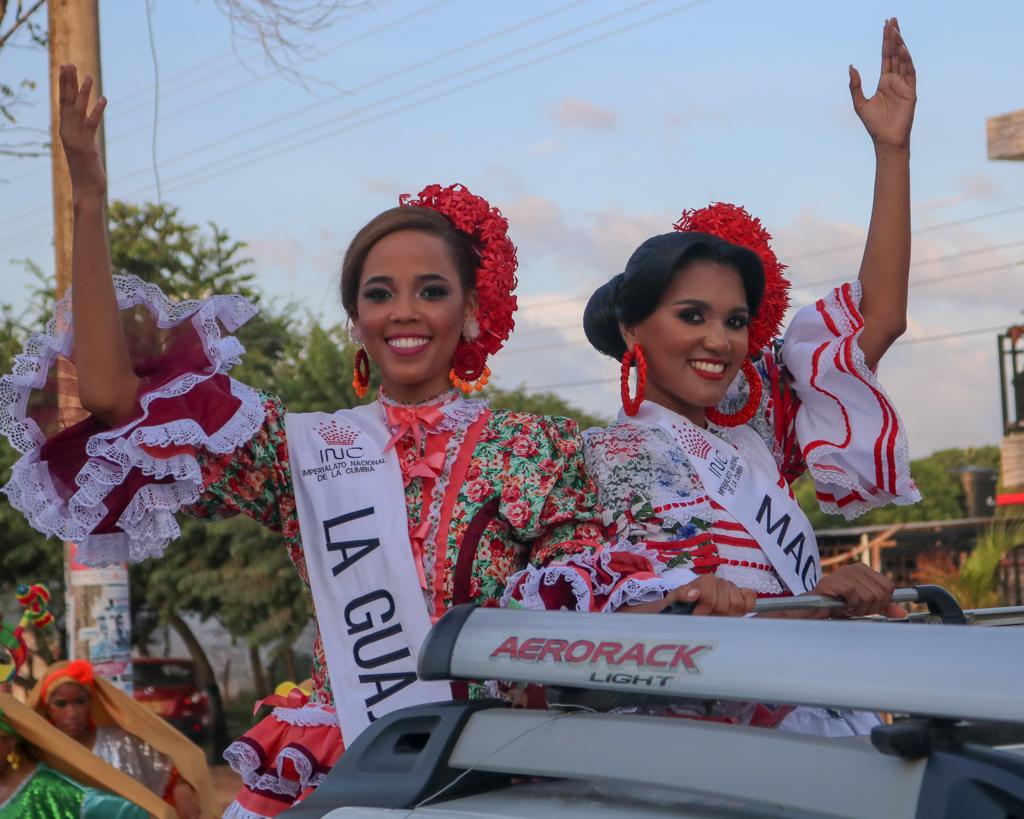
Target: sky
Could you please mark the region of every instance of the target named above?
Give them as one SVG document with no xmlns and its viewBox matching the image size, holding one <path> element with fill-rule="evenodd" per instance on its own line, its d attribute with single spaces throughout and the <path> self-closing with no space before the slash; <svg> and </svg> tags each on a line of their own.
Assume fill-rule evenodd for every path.
<svg viewBox="0 0 1024 819">
<path fill-rule="evenodd" d="M 377 0 L 336 13 L 328 28 L 301 37 L 300 79 L 275 70 L 256 45 L 233 33 L 217 2 L 151 0 L 152 49 L 144 1 L 106 0 L 100 6 L 110 197 L 139 202 L 161 198 L 194 224 L 215 223 L 248 245 L 259 287 L 276 299 L 291 299 L 326 322 L 344 319 L 336 292 L 339 263 L 350 238 L 373 215 L 432 182 L 462 182 L 503 209 L 519 251 L 520 308 L 515 336 L 491 364 L 496 385 L 553 391 L 585 410 L 610 418 L 617 409 L 618 368 L 586 345 L 580 323 L 585 300 L 650 235 L 667 231 L 681 210 L 719 200 L 741 204 L 764 221 L 794 284 L 793 306 L 803 306 L 857 273 L 871 206 L 874 160 L 869 139 L 851 109 L 847 65 L 857 65 L 869 95 L 877 82 L 882 22 L 896 14 L 917 66 L 919 99 L 912 148 L 914 242 L 908 332 L 880 363 L 880 377 L 905 419 L 912 454 L 997 443 L 1001 433 L 996 345 L 997 330 L 1024 320 L 1024 163 L 987 160 L 985 118 L 1022 108 L 1024 3 L 1014 0 L 825 3 L 818 0 L 621 0 L 482 2 L 478 0 Z M 0 301 L 24 307 L 32 280 L 16 260 L 29 258 L 52 270 L 50 159 L 0 159 Z M 19 124 L 47 129 L 46 52 L 17 45 L 0 50 L 0 81 L 36 80 L 38 89 Z"/>
</svg>

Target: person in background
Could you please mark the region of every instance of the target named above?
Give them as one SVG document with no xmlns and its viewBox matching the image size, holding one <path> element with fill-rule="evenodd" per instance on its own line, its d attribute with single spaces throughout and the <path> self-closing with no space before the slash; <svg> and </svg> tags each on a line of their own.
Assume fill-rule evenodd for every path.
<svg viewBox="0 0 1024 819">
<path fill-rule="evenodd" d="M 215 812 L 212 785 L 203 751 L 168 723 L 104 679 L 94 675 L 92 666 L 84 660 L 58 662 L 50 666 L 29 695 L 29 706 L 60 730 L 109 764 L 131 777 L 174 808 L 179 816 L 188 819 L 211 816 Z"/>
</svg>

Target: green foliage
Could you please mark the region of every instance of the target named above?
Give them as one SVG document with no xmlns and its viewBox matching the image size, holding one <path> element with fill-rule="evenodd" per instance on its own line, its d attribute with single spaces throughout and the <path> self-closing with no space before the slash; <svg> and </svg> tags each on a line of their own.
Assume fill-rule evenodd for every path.
<svg viewBox="0 0 1024 819">
<path fill-rule="evenodd" d="M 133 274 L 158 285 L 174 299 L 204 298 L 215 293 L 240 293 L 261 306 L 261 313 L 236 332 L 247 351 L 244 364 L 234 372 L 241 379 L 295 399 L 299 405 L 329 396 L 336 406 L 346 404 L 344 390 L 316 393 L 312 385 L 332 387 L 339 378 L 331 356 L 347 357 L 350 374 L 352 351 L 330 349 L 332 336 L 311 323 L 307 329 L 297 320 L 293 306 L 261 304 L 260 294 L 252 288 L 251 262 L 242 254 L 243 246 L 214 224 L 204 230 L 185 222 L 174 208 L 150 204 L 134 206 L 116 202 L 111 205 L 111 260 L 114 273 Z M 182 518 L 182 536 L 162 560 L 146 562 L 131 569 L 133 614 L 136 644 L 144 647 L 157 627 L 172 615 L 188 613 L 219 619 L 232 634 L 253 644 L 289 644 L 309 620 L 310 612 L 305 592 L 289 560 L 280 536 L 264 531 L 247 519 L 208 524 Z M 63 565 L 61 543 L 40 537 L 6 502 L 0 502 L 0 577 L 17 582 L 24 579 L 48 581 L 59 607 Z M 8 371 L 28 332 L 40 330 L 54 307 L 55 289 L 35 263 L 23 262 L 37 280 L 28 311 L 17 317 L 8 307 L 0 315 L 0 370 Z M 140 314 L 124 313 L 125 328 L 130 334 L 150 325 Z M 8 469 L 18 455 L 4 443 L 0 448 L 0 466 Z M 159 338 L 148 339 L 133 335 L 136 348 Z"/>
<path fill-rule="evenodd" d="M 19 108 L 32 104 L 31 97 L 36 88 L 36 82 L 23 78 L 16 84 L 0 81 L 0 155 L 25 158 L 43 156 L 47 151 L 48 146 L 45 140 L 33 135 L 37 131 L 19 126 Z M 35 46 L 44 48 L 47 44 L 46 13 L 38 13 L 44 6 L 40 4 L 25 10 L 21 1 L 12 7 L 6 0 L 0 0 L 0 48 Z"/>
<path fill-rule="evenodd" d="M 887 506 L 870 512 L 850 523 L 842 517 L 822 513 L 815 497 L 813 484 L 807 475 L 802 476 L 793 487 L 799 502 L 815 528 L 819 529 L 904 522 L 965 518 L 966 509 L 963 491 L 957 471 L 968 466 L 979 466 L 984 468 L 999 470 L 999 451 L 997 447 L 989 446 L 964 450 L 954 449 L 942 450 L 911 462 L 911 472 L 923 497 L 922 502 L 908 506 Z"/>
<path fill-rule="evenodd" d="M 481 394 L 487 398 L 492 408 L 519 411 L 545 415 L 561 416 L 573 419 L 584 429 L 595 426 L 603 426 L 608 423 L 608 419 L 592 415 L 565 401 L 553 393 L 528 393 L 523 385 L 509 391 L 488 386 Z"/>
<path fill-rule="evenodd" d="M 29 526 L 24 517 L 12 508 L 5 498 L 0 498 L 0 592 L 9 597 L 19 582 L 40 582 L 45 584 L 51 593 L 51 607 L 58 616 L 63 612 L 63 546 L 54 539 L 46 539 Z M 4 373 L 9 371 L 15 355 L 20 352 L 29 327 L 39 324 L 37 310 L 30 309 L 25 315 L 16 316 L 8 304 L 0 307 L 0 367 Z M 0 438 L 0 475 L 7 476 L 19 455 L 4 438 Z"/>
<path fill-rule="evenodd" d="M 964 608 L 984 608 L 997 606 L 1002 603 L 996 585 L 1000 563 L 1008 553 L 1018 546 L 1024 545 L 1024 520 L 1004 520 L 994 524 L 979 536 L 971 553 L 965 557 L 958 568 L 947 551 L 939 550 L 919 558 L 914 580 L 919 583 L 942 585 L 951 591 Z"/>
</svg>

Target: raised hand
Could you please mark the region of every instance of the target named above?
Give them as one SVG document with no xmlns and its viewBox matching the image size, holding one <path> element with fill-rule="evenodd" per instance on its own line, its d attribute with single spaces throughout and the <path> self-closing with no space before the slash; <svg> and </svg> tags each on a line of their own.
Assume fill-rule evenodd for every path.
<svg viewBox="0 0 1024 819">
<path fill-rule="evenodd" d="M 88 109 L 93 80 L 87 76 L 79 87 L 76 66 L 63 64 L 59 69 L 59 108 L 60 112 L 59 133 L 68 164 L 74 196 L 104 195 L 106 191 L 106 177 L 97 142 L 97 134 L 107 99 L 100 97 L 90 113 Z"/>
<path fill-rule="evenodd" d="M 876 145 L 903 148 L 908 147 L 916 102 L 916 74 L 909 51 L 900 33 L 898 21 L 894 18 L 884 21 L 881 68 L 878 86 L 873 97 L 867 98 L 863 93 L 860 75 L 856 68 L 850 65 L 850 90 L 855 110 Z"/>
</svg>

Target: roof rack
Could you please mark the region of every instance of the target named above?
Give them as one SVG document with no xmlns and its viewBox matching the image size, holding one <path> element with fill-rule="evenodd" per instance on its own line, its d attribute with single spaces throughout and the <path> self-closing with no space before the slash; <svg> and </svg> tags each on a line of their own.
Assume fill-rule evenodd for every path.
<svg viewBox="0 0 1024 819">
<path fill-rule="evenodd" d="M 874 623 L 616 615 L 453 607 L 433 628 L 421 650 L 419 671 L 424 680 L 499 679 L 546 684 L 568 701 L 547 711 L 511 709 L 501 701 L 450 702 L 399 710 L 377 720 L 354 741 L 314 794 L 287 812 L 287 819 L 385 817 L 402 808 L 411 819 L 439 817 L 528 817 L 544 815 L 608 817 L 731 816 L 944 818 L 1024 816 L 1024 743 L 1016 751 L 999 746 L 1024 742 L 1024 632 L 939 625 L 888 629 Z M 637 696 L 664 704 L 671 699 L 725 699 L 857 708 L 914 715 L 862 738 L 831 739 L 694 720 L 583 710 L 571 700 L 573 692 L 605 698 L 613 706 Z M 933 593 L 928 616 L 957 619 L 955 613 Z M 558 782 L 510 785 L 514 777 L 556 777 Z M 836 600 L 806 598 L 793 605 L 831 606 Z"/>
<path fill-rule="evenodd" d="M 942 718 L 1024 723 L 1024 634 L 1014 629 L 989 629 L 943 626 L 884 628 L 874 623 L 640 615 L 600 615 L 563 611 L 541 612 L 459 606 L 446 613 L 431 631 L 420 652 L 419 675 L 426 680 L 469 680 L 496 679 L 579 689 L 602 690 L 659 699 L 718 699 L 873 710 Z"/>
</svg>

